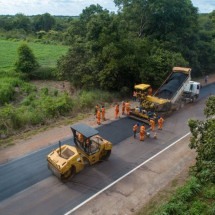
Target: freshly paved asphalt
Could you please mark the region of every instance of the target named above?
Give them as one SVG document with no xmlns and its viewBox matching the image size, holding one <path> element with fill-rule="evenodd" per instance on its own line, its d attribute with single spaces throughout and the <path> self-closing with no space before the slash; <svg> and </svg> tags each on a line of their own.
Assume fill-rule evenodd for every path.
<svg viewBox="0 0 215 215">
<path fill-rule="evenodd" d="M 187 119 L 192 117 L 197 118 L 203 118 L 203 113 L 202 111 L 204 103 L 200 100 L 215 92 L 215 85 L 212 84 L 202 88 L 199 100 L 194 104 L 188 104 L 181 110 L 173 114 L 170 119 L 166 119 L 167 126 L 172 127 L 173 131 L 162 131 L 163 133 L 158 140 L 149 139 L 145 144 L 135 144 L 139 141 L 132 139 L 132 126 L 136 121 L 128 118 L 124 118 L 102 126 L 98 128 L 100 135 L 109 140 L 114 144 L 113 151 L 109 161 L 101 163 L 92 167 L 87 168 L 73 178 L 70 182 L 63 184 L 53 177 L 51 173 L 47 168 L 46 155 L 53 149 L 57 147 L 57 144 L 46 148 L 24 157 L 10 162 L 6 164 L 0 165 L 0 211 L 4 214 L 23 214 L 23 210 L 27 214 L 41 214 L 45 209 L 47 214 L 62 214 L 79 204 L 100 190 L 132 169 L 136 166 L 149 158 L 188 132 Z M 16 201 L 11 199 L 16 198 L 28 189 L 30 193 L 33 186 L 51 180 L 61 187 L 57 189 L 64 189 L 64 195 L 61 194 L 52 196 L 40 203 L 40 207 L 34 208 L 33 204 L 30 206 L 22 205 L 22 210 L 18 209 L 22 201 L 18 199 Z M 71 137 L 62 141 L 63 144 L 73 144 Z M 46 188 L 50 195 L 55 191 L 51 191 L 52 182 Z M 46 198 L 34 190 L 34 194 L 40 199 Z M 25 201 L 34 197 L 26 195 Z M 11 205 L 11 201 L 15 201 L 16 204 Z M 48 202 L 52 206 L 44 206 Z"/>
</svg>

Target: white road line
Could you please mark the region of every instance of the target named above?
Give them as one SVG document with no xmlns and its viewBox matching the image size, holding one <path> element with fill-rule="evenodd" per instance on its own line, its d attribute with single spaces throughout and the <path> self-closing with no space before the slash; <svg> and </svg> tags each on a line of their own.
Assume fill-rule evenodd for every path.
<svg viewBox="0 0 215 215">
<path fill-rule="evenodd" d="M 115 181 L 110 184 L 95 194 L 86 200 L 69 211 L 64 214 L 64 215 L 68 215 L 72 213 L 78 209 L 82 206 L 96 197 L 100 194 L 108 189 L 126 177 L 135 171 L 142 166 L 156 157 L 174 145 L 178 142 L 185 138 L 189 135 L 190 135 L 190 132 L 189 132 L 182 137 L 177 140 L 162 150 L 150 158 L 139 165 L 133 169 L 131 170 L 127 173 L 119 178 Z"/>
</svg>

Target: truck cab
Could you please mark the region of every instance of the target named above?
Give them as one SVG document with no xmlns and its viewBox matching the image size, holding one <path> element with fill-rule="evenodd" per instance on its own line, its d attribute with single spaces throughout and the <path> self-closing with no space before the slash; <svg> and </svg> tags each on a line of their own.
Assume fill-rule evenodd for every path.
<svg viewBox="0 0 215 215">
<path fill-rule="evenodd" d="M 188 85 L 187 84 L 184 90 L 183 95 L 184 99 L 189 101 L 189 100 L 193 102 L 194 101 L 199 97 L 200 90 L 201 86 L 199 82 L 190 81 Z"/>
</svg>

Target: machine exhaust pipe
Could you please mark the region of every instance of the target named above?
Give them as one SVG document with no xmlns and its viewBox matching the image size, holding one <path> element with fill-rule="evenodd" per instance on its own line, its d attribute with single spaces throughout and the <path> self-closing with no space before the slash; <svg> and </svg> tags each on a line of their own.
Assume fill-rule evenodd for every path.
<svg viewBox="0 0 215 215">
<path fill-rule="evenodd" d="M 59 141 L 59 153 L 61 157 L 61 141 Z"/>
</svg>

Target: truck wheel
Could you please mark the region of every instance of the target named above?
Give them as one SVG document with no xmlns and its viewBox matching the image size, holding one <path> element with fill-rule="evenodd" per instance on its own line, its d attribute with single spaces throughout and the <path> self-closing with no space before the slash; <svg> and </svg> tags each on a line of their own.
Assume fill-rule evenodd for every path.
<svg viewBox="0 0 215 215">
<path fill-rule="evenodd" d="M 183 101 L 182 101 L 180 105 L 181 110 L 183 108 L 184 108 L 185 105 Z"/>
<path fill-rule="evenodd" d="M 198 99 L 198 95 L 195 95 L 193 99 L 193 103 L 194 102 Z"/>
<path fill-rule="evenodd" d="M 102 155 L 100 160 L 108 160 L 109 156 L 110 158 L 111 150 L 104 151 L 104 154 Z"/>
</svg>

